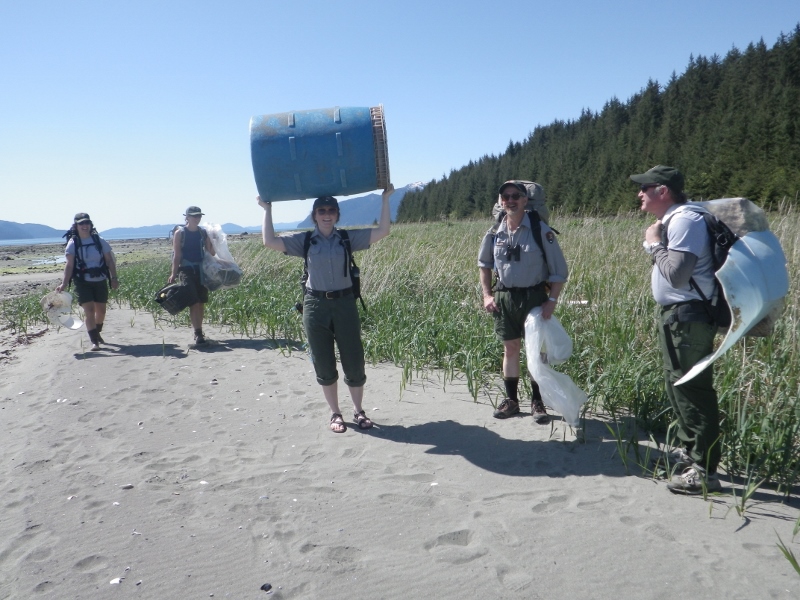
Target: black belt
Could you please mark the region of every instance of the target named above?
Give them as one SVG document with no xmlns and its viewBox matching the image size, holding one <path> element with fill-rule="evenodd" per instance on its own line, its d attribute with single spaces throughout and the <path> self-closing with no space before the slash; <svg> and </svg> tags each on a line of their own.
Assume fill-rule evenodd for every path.
<svg viewBox="0 0 800 600">
<path fill-rule="evenodd" d="M 516 291 L 520 291 L 543 290 L 545 287 L 545 282 L 542 282 L 534 286 L 526 287 L 508 287 L 499 282 L 496 285 L 496 291 L 509 291 L 513 292 Z"/>
<path fill-rule="evenodd" d="M 352 295 L 353 289 L 354 288 L 350 287 L 345 289 L 334 291 L 321 291 L 306 289 L 305 293 L 308 295 L 319 298 L 330 299 L 334 299 L 350 295 Z"/>
</svg>

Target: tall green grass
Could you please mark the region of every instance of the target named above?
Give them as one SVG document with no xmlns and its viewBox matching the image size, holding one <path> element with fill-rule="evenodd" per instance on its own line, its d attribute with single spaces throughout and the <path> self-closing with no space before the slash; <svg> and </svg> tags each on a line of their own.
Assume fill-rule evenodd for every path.
<svg viewBox="0 0 800 600">
<path fill-rule="evenodd" d="M 445 383 L 462 376 L 474 397 L 495 403 L 500 396 L 501 345 L 494 337 L 491 317 L 482 310 L 476 252 L 489 223 L 485 222 L 443 222 L 394 226 L 390 237 L 356 256 L 361 267 L 363 294 L 369 310 L 362 312 L 363 337 L 368 361 L 394 363 L 402 369 L 404 382 L 437 372 Z M 633 445 L 654 435 L 663 437 L 672 419 L 664 389 L 649 280 L 651 264 L 640 245 L 649 219 L 639 215 L 614 218 L 577 218 L 555 215 L 552 221 L 561 232 L 559 240 L 572 270 L 555 314 L 574 339 L 574 356 L 558 369 L 568 374 L 589 396 L 586 414 L 604 414 L 624 424 L 625 435 Z M 748 338 L 736 344 L 715 366 L 722 418 L 723 461 L 729 472 L 751 479 L 767 478 L 785 490 L 800 481 L 800 365 L 798 353 L 798 310 L 796 284 L 800 262 L 800 216 L 790 208 L 770 216 L 772 229 L 780 238 L 788 260 L 791 288 L 783 317 L 770 338 Z M 300 316 L 291 308 L 300 298 L 299 280 L 303 260 L 264 249 L 256 239 L 230 244 L 231 251 L 244 272 L 243 283 L 236 288 L 212 293 L 206 311 L 207 321 L 227 327 L 232 335 L 266 338 L 287 346 L 304 340 Z M 162 258 L 121 267 L 122 288 L 114 296 L 117 303 L 153 313 L 154 322 L 188 326 L 188 315 L 168 316 L 151 298 L 165 284 L 170 266 Z M 29 326 L 39 305 L 24 308 L 0 304 L 0 318 L 19 327 Z M 570 305 L 571 300 L 586 300 L 587 306 Z"/>
</svg>

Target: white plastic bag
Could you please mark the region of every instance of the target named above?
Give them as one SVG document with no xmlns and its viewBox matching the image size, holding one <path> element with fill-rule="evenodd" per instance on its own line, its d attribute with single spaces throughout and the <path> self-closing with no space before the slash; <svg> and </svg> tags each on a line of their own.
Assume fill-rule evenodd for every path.
<svg viewBox="0 0 800 600">
<path fill-rule="evenodd" d="M 215 257 L 206 251 L 202 264 L 203 272 L 203 285 L 211 291 L 235 287 L 240 283 L 242 274 L 240 267 L 236 264 L 227 246 L 226 236 L 220 225 L 205 223 L 201 225 L 206 229 L 209 238 L 215 250 Z"/>
<path fill-rule="evenodd" d="M 558 364 L 567 360 L 572 353 L 572 340 L 555 317 L 545 320 L 541 314 L 541 307 L 536 307 L 529 314 L 525 322 L 525 346 L 529 371 L 534 380 L 538 383 L 544 403 L 560 413 L 571 427 L 578 427 L 578 416 L 581 405 L 587 401 L 587 394 L 577 386 L 568 375 L 553 370 L 547 364 Z"/>
</svg>

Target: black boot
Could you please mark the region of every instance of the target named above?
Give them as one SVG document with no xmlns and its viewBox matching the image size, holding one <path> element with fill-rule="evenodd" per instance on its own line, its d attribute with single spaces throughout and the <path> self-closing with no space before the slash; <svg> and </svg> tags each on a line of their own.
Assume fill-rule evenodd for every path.
<svg viewBox="0 0 800 600">
<path fill-rule="evenodd" d="M 195 344 L 198 345 L 202 345 L 207 343 L 207 340 L 205 338 L 201 327 L 197 329 L 195 329 Z"/>
<path fill-rule="evenodd" d="M 99 323 L 96 327 L 97 337 L 99 343 L 104 344 L 104 340 L 100 334 L 101 334 L 103 327 L 103 323 Z"/>
<path fill-rule="evenodd" d="M 99 335 L 96 329 L 87 330 L 92 346 L 89 350 L 95 351 L 100 350 L 100 344 Z"/>
</svg>

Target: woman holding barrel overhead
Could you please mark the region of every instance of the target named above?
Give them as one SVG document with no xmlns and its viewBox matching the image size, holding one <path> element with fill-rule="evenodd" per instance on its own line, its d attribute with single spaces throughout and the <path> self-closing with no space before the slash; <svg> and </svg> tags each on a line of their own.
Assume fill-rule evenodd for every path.
<svg viewBox="0 0 800 600">
<path fill-rule="evenodd" d="M 394 190 L 390 182 L 382 195 L 382 205 L 378 227 L 348 230 L 345 235 L 335 226 L 341 216 L 337 200 L 331 196 L 318 197 L 314 202 L 311 217 L 315 225 L 313 232 L 301 232 L 278 237 L 275 233 L 272 218 L 271 203 L 257 198 L 258 203 L 264 210 L 262 233 L 264 246 L 291 256 L 306 257 L 308 277 L 304 287 L 303 323 L 317 379 L 331 412 L 330 429 L 335 433 L 344 433 L 347 429 L 339 407 L 337 382 L 338 378 L 334 346 L 338 347 L 345 383 L 348 387 L 354 408 L 353 421 L 361 429 L 369 429 L 373 425 L 362 407 L 364 385 L 366 381 L 364 352 L 361 336 L 360 319 L 353 290 L 348 249 L 352 252 L 364 250 L 390 234 L 390 208 L 389 199 Z"/>
</svg>

